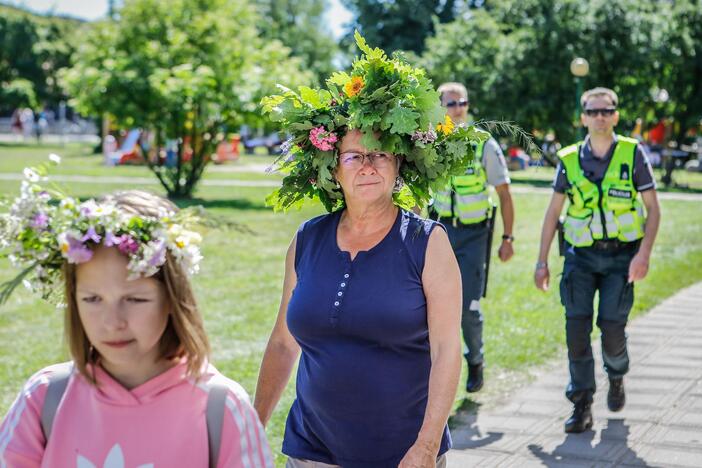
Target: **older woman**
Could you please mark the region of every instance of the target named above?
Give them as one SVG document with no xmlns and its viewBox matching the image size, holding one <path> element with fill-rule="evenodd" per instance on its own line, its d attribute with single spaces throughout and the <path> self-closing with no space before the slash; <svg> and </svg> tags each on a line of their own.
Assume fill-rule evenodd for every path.
<svg viewBox="0 0 702 468">
<path fill-rule="evenodd" d="M 433 140 L 421 131 L 421 120 L 440 103 L 422 73 L 367 47 L 360 37 L 357 42 L 366 55 L 354 63 L 353 76 L 332 76 L 329 93 L 321 90 L 311 97 L 309 90 L 272 98 L 266 109 L 288 115 L 282 121 L 290 130 L 309 129 L 309 134 L 299 131 L 287 162 L 293 169 L 276 196 L 290 205 L 296 201 L 289 197 L 297 193 L 308 195 L 310 186 L 332 212 L 305 222 L 299 229 L 288 250 L 280 311 L 263 358 L 254 404 L 265 426 L 281 395 L 300 352 L 296 399 L 288 415 L 282 452 L 289 456 L 288 467 L 427 467 L 442 466 L 451 443 L 446 422 L 455 396 L 461 362 L 460 336 L 461 286 L 459 269 L 443 227 L 397 206 L 409 192 L 411 200 L 422 202 L 420 194 L 431 178 L 417 167 L 431 168 L 431 158 L 427 157 L 424 164 L 411 163 L 429 152 L 446 167 L 454 168 L 460 157 L 434 145 L 452 138 L 457 144 L 470 142 L 466 133 L 456 133 L 446 120 Z M 410 109 L 416 116 L 416 126 L 397 136 L 382 123 L 365 125 L 360 119 L 373 109 L 361 99 L 392 88 L 415 86 L 414 95 L 426 98 Z M 390 151 L 394 142 L 416 142 L 415 148 L 405 145 L 406 160 Z M 392 102 L 403 98 L 389 93 L 379 102 Z M 334 81 L 344 82 L 344 96 L 333 88 Z M 378 70 L 388 71 L 385 81 L 377 80 Z M 404 188 L 402 175 L 412 179 Z M 391 73 L 400 68 L 413 74 Z M 298 183 L 307 178 L 309 186 Z M 297 103 L 288 107 L 286 99 Z"/>
</svg>

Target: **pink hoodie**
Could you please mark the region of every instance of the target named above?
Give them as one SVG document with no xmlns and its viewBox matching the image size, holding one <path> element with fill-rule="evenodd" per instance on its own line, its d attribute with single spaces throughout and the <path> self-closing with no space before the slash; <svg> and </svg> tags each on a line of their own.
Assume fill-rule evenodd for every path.
<svg viewBox="0 0 702 468">
<path fill-rule="evenodd" d="M 246 393 L 240 385 L 222 375 L 211 364 L 198 382 L 185 376 L 186 362 L 181 363 L 130 391 L 126 389 L 98 366 L 96 373 L 98 388 L 74 371 L 69 381 L 62 401 L 57 410 L 47 445 L 40 424 L 40 417 L 50 375 L 57 370 L 57 366 L 47 367 L 30 378 L 0 425 L 0 468 L 39 467 L 64 468 L 170 468 L 174 467 L 207 468 L 209 459 L 205 411 L 207 400 L 207 383 L 221 383 L 230 389 L 225 405 L 218 467 L 273 467 L 272 457 L 263 429 Z"/>
</svg>

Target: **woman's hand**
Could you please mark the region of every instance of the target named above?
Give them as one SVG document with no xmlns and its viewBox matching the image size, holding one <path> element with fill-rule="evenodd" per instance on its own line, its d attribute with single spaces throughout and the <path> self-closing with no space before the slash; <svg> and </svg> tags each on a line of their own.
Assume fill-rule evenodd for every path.
<svg viewBox="0 0 702 468">
<path fill-rule="evenodd" d="M 435 468 L 438 451 L 438 445 L 417 441 L 412 445 L 398 465 L 398 468 Z"/>
</svg>

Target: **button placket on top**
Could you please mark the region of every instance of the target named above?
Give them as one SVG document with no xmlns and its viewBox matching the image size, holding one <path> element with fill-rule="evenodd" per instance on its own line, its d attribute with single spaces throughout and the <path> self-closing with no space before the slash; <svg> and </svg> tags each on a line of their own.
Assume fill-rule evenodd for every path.
<svg viewBox="0 0 702 468">
<path fill-rule="evenodd" d="M 351 262 L 347 260 L 346 262 L 346 267 L 343 274 L 343 278 L 339 281 L 337 289 L 336 296 L 334 296 L 333 305 L 331 309 L 330 317 L 329 319 L 332 326 L 336 326 L 338 323 L 340 310 L 343 304 L 343 299 L 350 279 L 351 273 Z"/>
</svg>

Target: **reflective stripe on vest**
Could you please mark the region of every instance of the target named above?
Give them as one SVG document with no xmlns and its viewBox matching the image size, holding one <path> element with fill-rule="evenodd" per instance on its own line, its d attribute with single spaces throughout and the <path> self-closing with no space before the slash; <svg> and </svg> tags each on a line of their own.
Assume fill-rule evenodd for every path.
<svg viewBox="0 0 702 468">
<path fill-rule="evenodd" d="M 584 247 L 592 245 L 595 240 L 610 239 L 617 239 L 624 242 L 630 242 L 643 238 L 645 220 L 644 211 L 633 182 L 633 171 L 637 140 L 617 135 L 617 143 L 607 169 L 601 182 L 595 183 L 586 178 L 580 165 L 580 157 L 582 142 L 562 149 L 558 154 L 565 170 L 570 187 L 567 192 L 570 203 L 568 207 L 564 230 L 565 239 L 573 246 Z"/>
<path fill-rule="evenodd" d="M 463 175 L 453 177 L 447 189 L 434 193 L 433 209 L 440 217 L 455 218 L 463 224 L 474 224 L 479 223 L 487 219 L 489 210 L 492 204 L 488 192 L 487 177 L 482 162 L 484 146 L 484 141 L 477 146 L 474 159 Z"/>
</svg>

